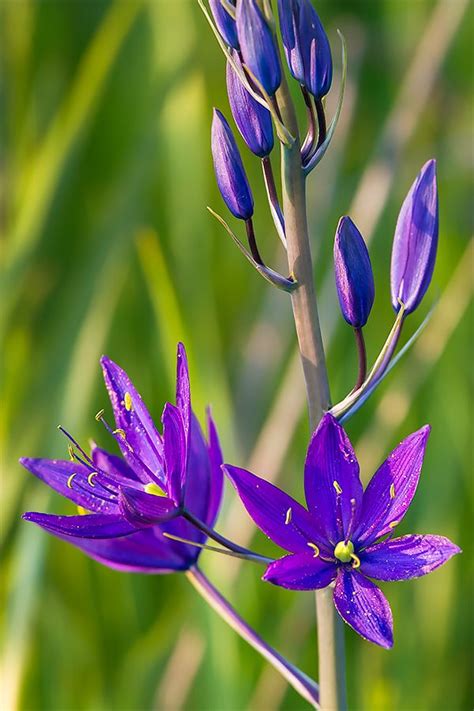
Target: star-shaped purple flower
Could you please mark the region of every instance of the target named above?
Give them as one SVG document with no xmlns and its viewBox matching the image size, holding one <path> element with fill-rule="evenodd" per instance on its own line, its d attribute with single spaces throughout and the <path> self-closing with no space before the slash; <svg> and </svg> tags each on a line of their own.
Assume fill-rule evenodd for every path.
<svg viewBox="0 0 474 711">
<path fill-rule="evenodd" d="M 116 430 L 109 428 L 121 448 L 123 458 L 94 446 L 90 457 L 78 446 L 71 447 L 72 461 L 24 458 L 20 460 L 24 467 L 54 489 L 77 505 L 83 513 L 79 515 L 66 516 L 32 512 L 25 513 L 23 518 L 36 523 L 47 531 L 75 545 L 92 557 L 113 568 L 126 571 L 157 573 L 185 570 L 195 564 L 199 554 L 199 548 L 169 539 L 165 533 L 201 544 L 206 540 L 205 534 L 179 515 L 184 507 L 207 526 L 212 527 L 216 519 L 222 496 L 222 458 L 217 433 L 212 418 L 208 414 L 208 442 L 204 437 L 191 408 L 188 367 L 184 345 L 178 344 L 176 405 L 166 403 L 163 414 L 163 436 L 159 433 L 141 397 L 125 372 L 106 356 L 101 361 L 105 380 L 114 412 Z"/>
<path fill-rule="evenodd" d="M 364 492 L 359 475 L 359 466 L 350 442 L 343 428 L 330 414 L 326 414 L 313 436 L 308 449 L 305 467 L 305 492 L 308 509 L 275 486 L 247 471 L 225 464 L 225 469 L 248 512 L 260 529 L 279 546 L 288 550 L 290 554 L 270 564 L 262 578 L 276 585 L 295 590 L 313 590 L 334 584 L 334 603 L 341 617 L 364 638 L 386 648 L 393 646 L 393 624 L 390 606 L 382 592 L 371 580 L 394 581 L 419 577 L 436 569 L 461 550 L 447 538 L 431 535 L 406 535 L 392 540 L 392 533 L 404 516 L 416 491 L 430 427 L 425 427 L 407 437 L 390 455 L 377 471 Z"/>
</svg>

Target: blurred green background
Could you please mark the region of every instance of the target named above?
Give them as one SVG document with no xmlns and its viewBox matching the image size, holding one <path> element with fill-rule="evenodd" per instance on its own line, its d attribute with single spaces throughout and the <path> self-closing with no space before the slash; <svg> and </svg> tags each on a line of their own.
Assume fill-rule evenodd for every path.
<svg viewBox="0 0 474 711">
<path fill-rule="evenodd" d="M 228 218 L 214 182 L 209 146 L 211 107 L 216 104 L 228 115 L 221 53 L 194 0 L 1 0 L 1 170 L 3 253 L 2 542 L 3 710 L 200 709 L 208 711 L 302 709 L 306 704 L 205 606 L 183 576 L 145 577 L 112 572 L 18 518 L 28 509 L 73 513 L 71 505 L 52 494 L 17 464 L 19 455 L 64 457 L 67 445 L 55 428 L 59 421 L 85 443 L 89 437 L 110 444 L 93 415 L 107 403 L 97 359 L 105 351 L 127 369 L 158 420 L 164 400 L 172 398 L 176 340 L 185 341 L 190 357 L 194 405 L 199 416 L 210 401 L 220 429 L 226 459 L 277 480 L 297 497 L 302 494 L 302 468 L 309 429 L 288 297 L 271 289 L 255 274 L 205 208 L 209 204 Z M 388 276 L 391 242 L 399 205 L 422 164 L 433 155 L 438 158 L 441 225 L 439 255 L 433 285 L 420 310 L 408 320 L 405 337 L 418 326 L 437 295 L 440 300 L 432 320 L 415 347 L 348 427 L 367 478 L 401 438 L 428 421 L 434 426 L 419 491 L 400 532 L 434 532 L 452 537 L 466 553 L 421 581 L 384 585 L 394 612 L 396 645 L 391 653 L 374 647 L 346 629 L 351 708 L 373 711 L 471 708 L 471 558 L 472 524 L 470 311 L 472 291 L 472 253 L 469 199 L 472 155 L 472 5 L 466 0 L 319 0 L 317 7 L 329 33 L 338 70 L 341 64 L 336 27 L 345 33 L 350 54 L 346 102 L 333 147 L 307 185 L 315 269 L 333 396 L 339 400 L 353 384 L 356 364 L 351 331 L 339 315 L 331 270 L 332 239 L 338 216 L 349 212 L 371 245 L 378 294 L 366 335 L 370 358 L 374 358 L 392 322 Z M 314 676 L 317 669 L 313 595 L 292 593 L 260 583 L 256 568 L 206 554 L 201 558 L 204 568 L 245 617 L 273 644 Z M 265 201 L 258 159 L 243 153 L 256 199 L 256 229 L 262 252 L 274 267 L 284 263 Z M 269 554 L 277 551 L 252 527 L 229 489 L 218 529 Z"/>
</svg>

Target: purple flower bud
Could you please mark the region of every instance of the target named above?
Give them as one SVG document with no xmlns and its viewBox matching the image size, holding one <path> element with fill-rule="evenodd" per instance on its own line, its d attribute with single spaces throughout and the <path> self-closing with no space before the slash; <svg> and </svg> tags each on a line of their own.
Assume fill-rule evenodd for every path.
<svg viewBox="0 0 474 711">
<path fill-rule="evenodd" d="M 228 97 L 233 116 L 237 126 L 245 142 L 253 153 L 262 158 L 268 155 L 274 147 L 274 141 L 272 123 L 270 112 L 257 101 L 252 96 L 243 85 L 237 73 L 230 62 L 228 62 L 226 76 Z M 234 51 L 233 58 L 237 65 L 241 65 L 238 53 Z"/>
<path fill-rule="evenodd" d="M 434 159 L 427 162 L 422 168 L 405 199 L 399 214 L 393 244 L 391 266 L 391 286 L 392 304 L 397 313 L 400 308 L 399 299 L 404 304 L 406 314 L 413 312 L 419 305 L 431 281 L 435 263 L 438 239 L 438 197 L 436 179 L 436 163 Z"/>
<path fill-rule="evenodd" d="M 272 30 L 255 0 L 237 0 L 236 13 L 236 21 L 238 37 L 243 61 L 250 71 L 263 87 L 269 96 L 273 96 L 281 83 L 281 68 L 274 36 Z"/>
<path fill-rule="evenodd" d="M 361 328 L 366 324 L 374 301 L 375 292 L 373 274 L 369 254 L 365 243 L 359 231 L 351 219 L 347 216 L 340 219 L 336 232 L 334 248 L 334 261 L 336 285 L 342 314 L 347 322 L 355 328 Z"/>
<path fill-rule="evenodd" d="M 211 138 L 211 147 L 213 158 L 214 168 L 218 186 L 225 203 L 230 211 L 237 219 L 249 220 L 253 214 L 254 205 L 251 191 L 238 149 L 233 135 L 228 123 L 225 118 L 219 110 L 214 109 L 213 116 Z"/>
<path fill-rule="evenodd" d="M 239 48 L 236 25 L 235 21 L 223 6 L 220 0 L 209 0 L 209 3 L 212 14 L 218 30 L 227 45 L 231 46 L 235 49 Z M 235 5 L 235 1 L 229 0 L 231 4 Z"/>
<path fill-rule="evenodd" d="M 332 82 L 332 58 L 329 42 L 325 31 L 317 14 L 309 0 L 278 0 L 280 27 L 288 65 L 292 76 L 310 92 L 315 98 L 320 99 L 328 93 Z"/>
</svg>

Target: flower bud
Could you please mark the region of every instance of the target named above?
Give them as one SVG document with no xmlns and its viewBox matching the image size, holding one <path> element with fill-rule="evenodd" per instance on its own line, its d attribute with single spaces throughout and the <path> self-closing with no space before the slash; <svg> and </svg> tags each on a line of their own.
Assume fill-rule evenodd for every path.
<svg viewBox="0 0 474 711">
<path fill-rule="evenodd" d="M 288 65 L 292 76 L 312 94 L 316 99 L 320 99 L 328 93 L 332 82 L 332 58 L 328 38 L 319 18 L 310 0 L 278 0 L 281 33 Z"/>
<path fill-rule="evenodd" d="M 373 275 L 369 254 L 365 243 L 359 231 L 351 219 L 347 216 L 341 218 L 336 231 L 334 249 L 334 262 L 336 286 L 342 313 L 346 321 L 355 328 L 361 328 L 366 324 L 374 301 L 375 291 Z"/>
<path fill-rule="evenodd" d="M 218 30 L 227 45 L 235 49 L 239 48 L 236 25 L 235 21 L 223 6 L 220 0 L 209 0 L 209 3 L 212 14 Z M 230 3 L 234 5 L 236 3 L 229 0 Z"/>
<path fill-rule="evenodd" d="M 226 74 L 228 98 L 235 122 L 245 142 L 254 154 L 262 158 L 268 155 L 273 148 L 274 142 L 272 122 L 270 112 L 256 100 L 252 96 L 243 85 L 237 73 L 230 62 L 228 61 Z M 233 59 L 237 65 L 241 65 L 238 53 L 233 51 Z"/>
<path fill-rule="evenodd" d="M 400 300 L 405 306 L 405 313 L 409 314 L 418 307 L 431 281 L 435 263 L 438 239 L 438 197 L 436 179 L 436 160 L 430 160 L 422 168 L 405 199 L 398 217 L 393 244 L 391 266 L 391 286 L 392 304 L 397 313 L 400 308 Z"/>
<path fill-rule="evenodd" d="M 237 32 L 243 61 L 253 75 L 263 87 L 269 96 L 273 96 L 281 83 L 281 68 L 274 36 L 272 30 L 255 0 L 237 0 L 236 17 Z"/>
<path fill-rule="evenodd" d="M 237 219 L 249 220 L 253 214 L 254 205 L 251 191 L 234 137 L 227 121 L 219 110 L 214 109 L 211 136 L 211 147 L 217 183 L 222 196 L 229 210 Z"/>
</svg>

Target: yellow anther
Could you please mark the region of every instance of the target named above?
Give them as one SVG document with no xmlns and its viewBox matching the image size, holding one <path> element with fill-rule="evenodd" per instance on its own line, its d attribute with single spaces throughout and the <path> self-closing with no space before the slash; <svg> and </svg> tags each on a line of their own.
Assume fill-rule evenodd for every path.
<svg viewBox="0 0 474 711">
<path fill-rule="evenodd" d="M 292 519 L 292 509 L 293 508 L 289 507 L 286 513 L 285 522 L 286 525 L 290 524 L 290 523 Z"/>
<path fill-rule="evenodd" d="M 314 555 L 313 557 L 317 558 L 320 554 L 320 550 L 318 546 L 315 544 L 311 542 L 308 542 L 307 545 L 314 550 Z"/>
<path fill-rule="evenodd" d="M 87 480 L 90 486 L 93 487 L 95 486 L 92 480 L 93 480 L 93 477 L 97 476 L 97 472 L 91 472 L 89 475 Z"/>
<path fill-rule="evenodd" d="M 126 439 L 126 434 L 124 430 L 120 428 L 118 428 L 113 431 L 113 434 L 115 434 L 119 436 L 124 440 Z"/>
<path fill-rule="evenodd" d="M 68 452 L 70 459 L 70 461 L 75 461 L 74 453 L 74 449 L 73 449 L 72 445 L 68 445 Z"/>
<path fill-rule="evenodd" d="M 354 553 L 354 544 L 350 541 L 339 541 L 334 550 L 334 556 L 343 563 L 347 563 L 351 560 Z"/>
<path fill-rule="evenodd" d="M 390 487 L 390 497 L 391 499 L 395 498 L 395 486 L 393 482 Z"/>
<path fill-rule="evenodd" d="M 153 482 L 149 482 L 144 488 L 144 489 L 146 493 L 158 496 L 165 496 L 165 492 L 160 488 L 160 486 Z"/>
<path fill-rule="evenodd" d="M 336 480 L 333 482 L 333 486 L 336 491 L 336 492 L 338 495 L 342 494 L 342 489 L 338 482 Z"/>
<path fill-rule="evenodd" d="M 360 568 L 361 562 L 359 557 L 353 553 L 351 554 L 352 564 L 352 568 L 356 569 Z"/>
<path fill-rule="evenodd" d="M 88 515 L 89 513 L 89 511 L 82 506 L 78 505 L 77 508 L 79 515 Z"/>
<path fill-rule="evenodd" d="M 131 411 L 133 411 L 133 404 L 131 396 L 129 392 L 127 390 L 124 395 L 124 405 L 126 410 L 130 412 Z"/>
<path fill-rule="evenodd" d="M 106 410 L 102 409 L 95 415 L 95 419 L 98 421 L 100 421 L 102 418 Z"/>
<path fill-rule="evenodd" d="M 390 529 L 391 528 L 394 528 L 401 522 L 397 520 L 394 521 L 389 524 Z"/>
<path fill-rule="evenodd" d="M 76 473 L 74 473 L 70 475 L 67 481 L 67 484 L 68 488 L 72 489 L 72 482 L 74 478 L 76 475 Z"/>
</svg>

